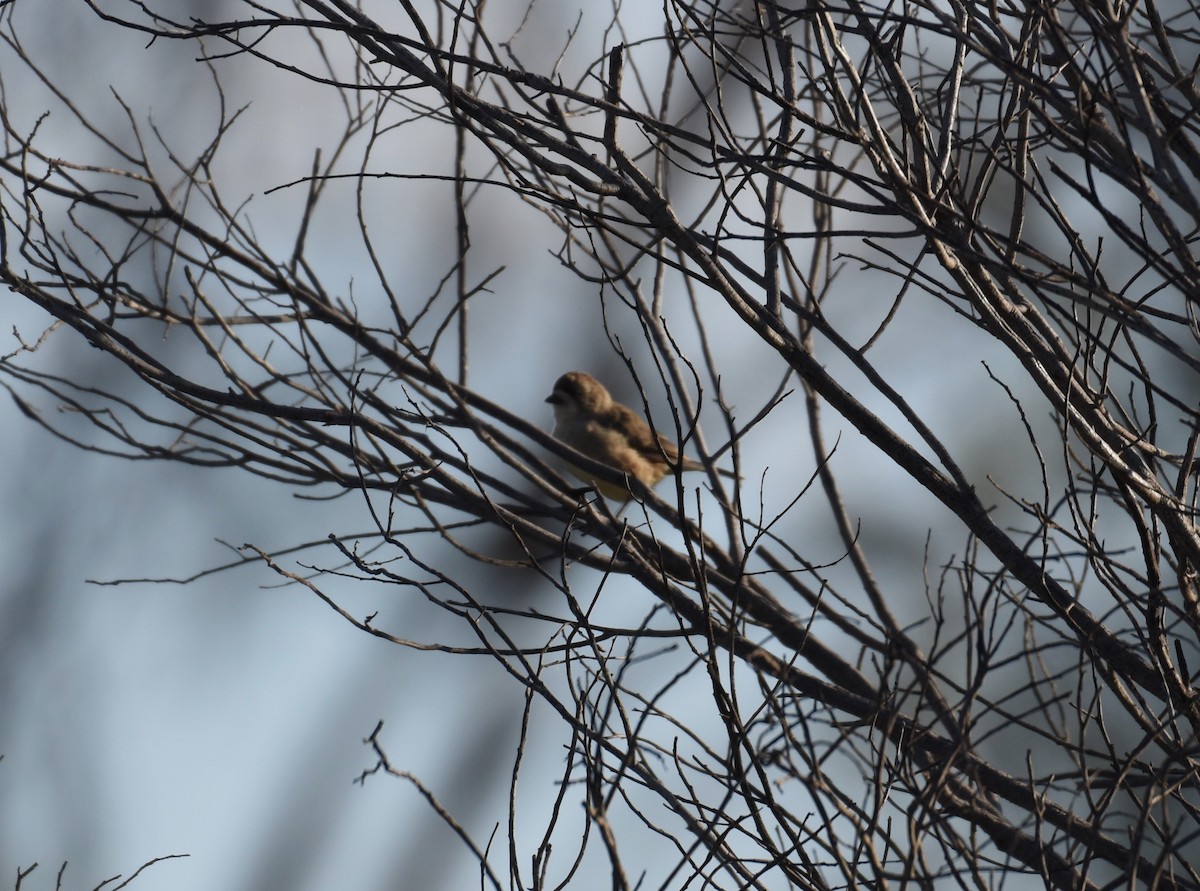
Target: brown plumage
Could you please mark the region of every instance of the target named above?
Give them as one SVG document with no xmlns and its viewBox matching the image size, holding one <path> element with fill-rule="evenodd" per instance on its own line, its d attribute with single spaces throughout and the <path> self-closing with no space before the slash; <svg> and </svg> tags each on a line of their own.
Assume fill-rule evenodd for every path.
<svg viewBox="0 0 1200 891">
<path fill-rule="evenodd" d="M 648 487 L 652 487 L 675 468 L 686 471 L 704 469 L 704 465 L 680 455 L 677 446 L 660 434 L 656 438 L 643 418 L 628 407 L 614 400 L 606 388 L 592 376 L 579 370 L 561 375 L 546 401 L 554 406 L 555 420 L 554 435 L 563 442 L 599 462 L 635 478 Z M 632 496 L 628 488 L 597 479 L 576 467 L 567 466 L 571 473 L 581 480 L 594 486 L 604 495 L 615 500 L 627 500 Z"/>
</svg>

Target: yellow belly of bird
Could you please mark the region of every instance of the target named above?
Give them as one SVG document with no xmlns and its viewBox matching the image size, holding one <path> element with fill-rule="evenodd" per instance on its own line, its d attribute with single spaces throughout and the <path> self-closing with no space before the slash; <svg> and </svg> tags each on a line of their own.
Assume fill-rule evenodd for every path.
<svg viewBox="0 0 1200 891">
<path fill-rule="evenodd" d="M 567 463 L 566 468 L 573 476 L 586 484 L 594 487 L 606 498 L 616 501 L 627 501 L 633 496 L 627 487 L 596 478 L 573 465 Z"/>
</svg>

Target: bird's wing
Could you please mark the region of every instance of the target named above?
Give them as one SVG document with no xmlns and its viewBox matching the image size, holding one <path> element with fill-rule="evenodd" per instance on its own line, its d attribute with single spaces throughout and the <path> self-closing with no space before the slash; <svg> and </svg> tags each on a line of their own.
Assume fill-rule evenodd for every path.
<svg viewBox="0 0 1200 891">
<path fill-rule="evenodd" d="M 631 446 L 648 460 L 660 465 L 667 463 L 673 465 L 682 461 L 686 470 L 690 463 L 688 458 L 681 458 L 678 447 L 662 433 L 658 433 L 656 437 L 647 423 L 630 409 L 624 406 L 619 406 L 635 423 L 630 424 L 631 431 L 636 431 L 636 435 L 630 436 Z"/>
<path fill-rule="evenodd" d="M 670 462 L 676 461 L 678 452 L 674 444 L 661 435 L 656 440 L 645 420 L 630 408 L 620 403 L 615 403 L 611 408 L 606 419 L 606 425 L 623 434 L 630 448 L 642 458 L 660 466 L 664 463 L 664 453 Z"/>
<path fill-rule="evenodd" d="M 657 466 L 663 467 L 664 463 L 677 466 L 682 470 L 706 470 L 705 465 L 688 457 L 680 455 L 678 447 L 664 435 L 659 433 L 656 441 L 648 424 L 633 410 L 622 404 L 616 402 L 610 411 L 612 419 L 606 419 L 606 425 L 611 425 L 616 429 L 626 431 L 628 444 L 636 453 Z M 718 468 L 717 472 L 735 479 L 740 478 L 734 472 Z"/>
</svg>

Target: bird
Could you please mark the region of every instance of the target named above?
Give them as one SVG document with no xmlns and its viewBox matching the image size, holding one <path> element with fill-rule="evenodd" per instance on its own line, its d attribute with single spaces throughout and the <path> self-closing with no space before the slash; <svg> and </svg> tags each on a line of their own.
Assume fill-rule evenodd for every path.
<svg viewBox="0 0 1200 891">
<path fill-rule="evenodd" d="M 570 371 L 558 378 L 549 397 L 544 400 L 554 406 L 555 423 L 553 434 L 557 439 L 596 461 L 634 478 L 647 487 L 653 487 L 672 471 L 706 470 L 703 464 L 680 455 L 678 447 L 661 434 L 656 437 L 645 420 L 629 407 L 613 399 L 607 388 L 594 377 L 584 371 Z M 631 487 L 597 479 L 594 475 L 568 464 L 568 470 L 577 478 L 593 486 L 605 497 L 624 502 L 632 497 Z M 729 470 L 718 470 L 723 474 L 736 478 Z"/>
</svg>

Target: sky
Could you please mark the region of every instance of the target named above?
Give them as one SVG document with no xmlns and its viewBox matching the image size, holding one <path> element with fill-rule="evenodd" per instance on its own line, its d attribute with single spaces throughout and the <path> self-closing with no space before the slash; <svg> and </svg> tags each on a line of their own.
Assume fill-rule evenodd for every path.
<svg viewBox="0 0 1200 891">
<path fill-rule="evenodd" d="M 369 525 L 360 500 L 318 501 L 236 470 L 213 471 L 95 454 L 55 439 L 6 400 L 0 407 L 0 558 L 8 569 L 0 585 L 0 755 L 0 883 L 37 863 L 22 889 L 53 889 L 61 863 L 68 863 L 64 888 L 91 888 L 160 856 L 188 854 L 153 865 L 131 886 L 141 890 L 463 888 L 478 883 L 473 860 L 406 781 L 378 776 L 355 782 L 376 760 L 365 739 L 383 721 L 381 739 L 393 761 L 425 782 L 482 843 L 504 819 L 523 691 L 492 663 L 401 649 L 357 632 L 314 596 L 254 566 L 177 582 L 105 584 L 120 579 L 181 579 L 230 561 L 244 542 L 270 550 Z M 550 409 L 542 402 L 557 374 L 576 366 L 615 368 L 600 332 L 594 285 L 576 279 L 549 254 L 555 241 L 538 239 L 535 214 L 504 221 L 483 201 L 477 226 L 476 270 L 506 266 L 473 318 L 481 330 L 517 331 L 516 339 L 477 339 L 475 378 L 484 394 L 550 426 Z M 208 76 L 192 49 L 115 31 L 77 7 L 44 22 L 29 3 L 8 12 L 31 50 L 99 125 L 119 127 L 122 115 L 111 89 L 181 144 L 196 144 L 215 121 Z M 247 125 L 232 130 L 219 173 L 261 197 L 266 241 L 286 245 L 295 234 L 282 222 L 295 195 L 261 196 L 267 186 L 303 177 L 333 113 L 322 94 L 247 59 L 223 67 L 233 106 L 252 99 Z M 987 472 L 1020 476 L 1021 457 L 996 449 L 986 433 L 1006 400 L 998 388 L 981 400 L 972 381 L 946 381 L 937 362 L 905 361 L 906 343 L 883 343 L 905 375 L 897 379 Z M 922 549 L 940 510 L 912 488 L 896 483 L 862 443 L 847 437 L 837 459 L 854 470 L 847 494 L 874 518 L 863 534 L 904 561 Z M 452 241 L 445 190 L 417 184 L 375 218 L 393 262 L 417 294 L 431 292 L 447 267 Z M 813 470 L 795 462 L 795 429 L 772 420 L 747 447 L 750 472 L 794 486 Z M 105 359 L 59 331 L 36 361 L 77 379 L 120 380 Z M 562 756 L 548 731 L 521 785 L 532 801 L 520 833 L 538 838 L 537 812 L 552 798 Z M 352 237 L 333 216 L 309 241 L 330 280 L 354 281 Z M 38 336 L 47 319 L 8 295 L 0 353 Z M 826 518 L 800 511 L 796 529 L 816 558 L 836 559 L 839 546 Z M 729 393 L 750 405 L 763 368 L 730 362 Z M 613 616 L 633 623 L 647 610 L 644 591 L 624 585 L 612 597 Z M 393 146 L 378 165 L 411 171 L 437 145 Z M 333 594 L 355 604 L 388 603 L 389 592 L 329 582 Z M 63 156 L 100 149 L 72 142 L 68 126 L 52 115 L 46 139 L 61 140 Z M 941 331 L 946 361 L 971 355 L 970 340 Z M 415 638 L 436 637 L 437 621 L 414 610 Z M 15 98 L 28 123 L 46 94 Z M 901 607 L 919 613 L 921 577 L 913 577 L 913 602 Z M 43 397 L 37 410 L 73 426 Z M 863 274 L 849 272 L 846 287 L 869 289 Z M 939 542 L 943 556 L 963 544 Z M 886 510 L 872 499 L 887 491 Z"/>
</svg>

